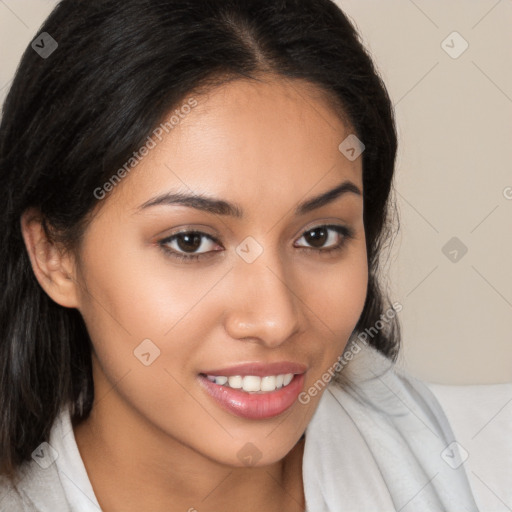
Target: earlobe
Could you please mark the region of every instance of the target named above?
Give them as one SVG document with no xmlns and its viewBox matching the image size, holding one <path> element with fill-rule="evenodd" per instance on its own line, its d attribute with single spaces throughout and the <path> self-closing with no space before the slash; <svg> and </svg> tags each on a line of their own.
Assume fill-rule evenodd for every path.
<svg viewBox="0 0 512 512">
<path fill-rule="evenodd" d="M 61 249 L 58 245 L 48 239 L 42 224 L 41 216 L 34 208 L 25 211 L 21 217 L 21 229 L 26 249 L 29 256 L 32 268 L 36 278 L 43 289 L 54 301 L 65 307 L 78 308 L 78 301 L 77 284 L 74 274 L 73 262 L 69 254 Z"/>
</svg>

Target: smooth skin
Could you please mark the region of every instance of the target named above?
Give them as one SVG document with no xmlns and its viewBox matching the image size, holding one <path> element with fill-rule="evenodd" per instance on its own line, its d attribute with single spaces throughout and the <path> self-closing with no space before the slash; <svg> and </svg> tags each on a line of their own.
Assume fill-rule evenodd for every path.
<svg viewBox="0 0 512 512">
<path fill-rule="evenodd" d="M 366 295 L 368 273 L 362 195 L 348 191 L 325 205 L 298 216 L 293 212 L 298 204 L 332 189 L 348 179 L 362 192 L 362 157 L 349 161 L 337 147 L 352 132 L 340 119 L 319 90 L 303 81 L 268 78 L 262 82 L 235 80 L 196 98 L 199 104 L 98 204 L 77 256 L 46 240 L 36 210 L 28 210 L 22 217 L 22 231 L 36 277 L 47 294 L 60 305 L 81 311 L 93 343 L 94 404 L 89 419 L 73 427 L 78 447 L 103 512 L 238 511 L 304 511 L 305 505 L 302 476 L 303 434 L 323 393 L 319 392 L 306 406 L 297 401 L 281 415 L 265 420 L 246 420 L 220 408 L 198 383 L 199 372 L 254 361 L 268 362 L 289 361 L 306 364 L 304 391 L 314 384 L 342 353 L 362 311 Z M 238 204 L 244 218 L 206 212 L 183 205 L 161 205 L 140 209 L 143 204 L 165 192 L 197 193 Z M 263 253 L 249 264 L 235 250 L 249 236 L 263 248 Z M 133 352 L 147 338 L 160 350 L 160 355 L 146 367 Z M 262 457 L 249 467 L 236 455 L 250 441 Z M 184 229 L 204 232 L 195 245 L 182 236 L 159 246 L 159 242 Z M 354 231 L 351 239 L 331 229 L 322 232 L 312 229 L 327 225 L 344 226 Z M 204 254 L 200 260 L 182 261 L 165 252 L 162 246 L 182 254 Z M 320 251 L 342 246 L 329 254 Z"/>
</svg>

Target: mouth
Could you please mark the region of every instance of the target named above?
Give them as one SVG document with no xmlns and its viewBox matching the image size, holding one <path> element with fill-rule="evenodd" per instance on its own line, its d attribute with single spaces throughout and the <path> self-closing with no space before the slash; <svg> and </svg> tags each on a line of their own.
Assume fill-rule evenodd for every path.
<svg viewBox="0 0 512 512">
<path fill-rule="evenodd" d="M 200 373 L 198 377 L 201 386 L 213 400 L 215 404 L 234 415 L 247 419 L 263 419 L 275 417 L 283 413 L 294 404 L 303 388 L 306 369 L 303 365 L 291 363 L 276 363 L 268 365 L 263 365 L 259 363 L 251 363 L 226 369 L 212 370 Z"/>
</svg>

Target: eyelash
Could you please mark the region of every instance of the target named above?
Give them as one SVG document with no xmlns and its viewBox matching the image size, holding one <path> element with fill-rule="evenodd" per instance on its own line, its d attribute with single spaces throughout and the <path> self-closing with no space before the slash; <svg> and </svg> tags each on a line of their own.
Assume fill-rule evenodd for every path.
<svg viewBox="0 0 512 512">
<path fill-rule="evenodd" d="M 176 233 L 158 242 L 158 244 L 167 256 L 185 263 L 189 263 L 200 260 L 204 257 L 211 256 L 211 251 L 205 253 L 193 254 L 180 253 L 167 247 L 168 244 L 175 240 L 178 236 L 188 234 L 190 235 L 195 234 L 203 236 L 220 245 L 218 241 L 213 237 L 205 233 L 198 231 L 191 230 Z M 321 228 L 326 228 L 334 231 L 342 236 L 342 240 L 333 247 L 326 249 L 310 247 L 299 247 L 298 249 L 308 252 L 313 251 L 322 255 L 329 255 L 339 251 L 343 250 L 349 241 L 354 238 L 354 233 L 353 229 L 339 225 L 318 225 L 302 233 L 301 238 L 306 234 Z"/>
</svg>

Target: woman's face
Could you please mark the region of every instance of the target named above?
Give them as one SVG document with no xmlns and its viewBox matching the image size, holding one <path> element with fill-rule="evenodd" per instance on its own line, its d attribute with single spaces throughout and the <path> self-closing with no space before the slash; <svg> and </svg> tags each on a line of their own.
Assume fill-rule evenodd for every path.
<svg viewBox="0 0 512 512">
<path fill-rule="evenodd" d="M 123 418 L 123 425 L 133 433 L 152 431 L 160 441 L 228 465 L 243 466 L 249 459 L 261 466 L 280 460 L 292 449 L 310 421 L 324 388 L 322 376 L 341 354 L 362 312 L 367 288 L 367 260 L 363 222 L 362 157 L 351 161 L 337 147 L 351 133 L 314 89 L 302 83 L 234 81 L 196 99 L 198 103 L 169 133 L 164 135 L 134 169 L 107 195 L 85 234 L 80 255 L 78 306 L 93 342 L 96 407 L 108 404 L 110 418 Z M 198 195 L 215 205 L 206 209 L 201 201 L 149 203 L 165 194 Z M 235 388 L 275 389 L 284 374 L 295 374 L 291 382 L 278 390 L 253 393 Z M 296 397 L 319 381 L 321 391 L 305 405 Z M 314 202 L 310 201 L 348 182 L 345 192 Z M 209 380 L 206 376 L 229 377 L 233 388 Z"/>
</svg>

